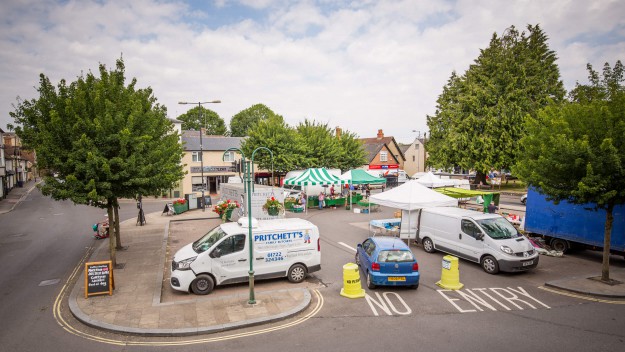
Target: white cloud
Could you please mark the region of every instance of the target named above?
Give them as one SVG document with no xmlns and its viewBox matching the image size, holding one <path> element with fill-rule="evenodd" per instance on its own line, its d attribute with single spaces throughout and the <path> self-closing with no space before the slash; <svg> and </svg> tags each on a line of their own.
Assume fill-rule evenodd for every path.
<svg viewBox="0 0 625 352">
<path fill-rule="evenodd" d="M 232 115 L 257 103 L 264 103 L 293 125 L 308 117 L 358 133 L 362 137 L 373 136 L 380 127 L 403 143 L 415 137 L 413 130 L 426 131 L 426 115 L 434 113 L 437 98 L 453 70 L 463 73 L 489 41 L 493 33 L 501 34 L 511 24 L 522 30 L 526 25 L 539 23 L 550 39 L 549 46 L 557 52 L 562 79 L 570 89 L 576 81 L 586 82 L 586 63 L 590 62 L 599 70 L 605 61 L 613 63 L 625 53 L 623 10 L 625 6 L 617 1 L 526 1 L 504 2 L 461 0 L 340 2 L 330 1 L 215 1 L 215 7 L 194 8 L 181 1 L 50 1 L 25 3 L 18 1 L 0 3 L 0 80 L 0 127 L 4 128 L 16 96 L 34 98 L 39 73 L 47 74 L 54 83 L 63 77 L 71 81 L 82 72 L 96 71 L 100 62 L 111 68 L 123 53 L 128 78 L 136 77 L 140 87 L 151 86 L 159 102 L 167 106 L 170 116 L 175 117 L 190 108 L 176 104 L 182 100 L 191 101 L 222 100 L 222 104 L 209 106 L 228 122 Z M 236 17 L 232 12 L 245 6 L 256 17 Z M 220 25 L 210 24 L 213 18 L 220 18 Z"/>
</svg>

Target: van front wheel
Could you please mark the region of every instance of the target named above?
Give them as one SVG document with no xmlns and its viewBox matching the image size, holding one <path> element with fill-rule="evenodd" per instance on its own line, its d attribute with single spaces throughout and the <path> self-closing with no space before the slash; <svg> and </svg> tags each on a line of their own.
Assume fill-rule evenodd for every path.
<svg viewBox="0 0 625 352">
<path fill-rule="evenodd" d="M 204 274 L 197 276 L 197 277 L 191 284 L 191 289 L 193 293 L 200 295 L 206 295 L 210 293 L 214 288 L 214 281 L 209 275 Z"/>
<path fill-rule="evenodd" d="M 288 280 L 293 283 L 299 283 L 303 281 L 306 277 L 307 273 L 306 267 L 304 265 L 300 264 L 294 264 L 289 270 L 287 276 L 288 276 Z"/>
<path fill-rule="evenodd" d="M 490 274 L 497 274 L 499 271 L 498 263 L 497 260 L 493 257 L 489 255 L 487 255 L 482 259 L 481 263 L 483 270 Z"/>
<path fill-rule="evenodd" d="M 424 238 L 422 243 L 424 251 L 428 253 L 432 253 L 435 252 L 434 246 L 432 240 L 426 237 L 427 238 Z"/>
</svg>

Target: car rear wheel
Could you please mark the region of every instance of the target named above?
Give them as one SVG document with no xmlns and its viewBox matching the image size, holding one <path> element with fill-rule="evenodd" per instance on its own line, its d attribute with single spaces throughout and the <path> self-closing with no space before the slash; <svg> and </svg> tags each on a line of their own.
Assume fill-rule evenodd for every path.
<svg viewBox="0 0 625 352">
<path fill-rule="evenodd" d="M 289 270 L 287 275 L 290 282 L 295 283 L 299 283 L 303 281 L 306 277 L 307 273 L 306 267 L 304 265 L 300 264 L 294 264 Z"/>
<path fill-rule="evenodd" d="M 426 237 L 427 238 L 424 238 L 422 243 L 424 251 L 428 253 L 432 253 L 435 252 L 434 246 L 432 240 Z"/>
<path fill-rule="evenodd" d="M 200 274 L 191 284 L 191 289 L 193 293 L 200 295 L 206 295 L 210 293 L 214 288 L 214 281 L 211 276 L 204 274 Z"/>
<path fill-rule="evenodd" d="M 487 255 L 482 259 L 481 264 L 484 271 L 490 274 L 497 274 L 499 271 L 498 263 L 496 259 L 493 257 L 489 255 Z"/>
<path fill-rule="evenodd" d="M 416 285 L 411 285 L 410 288 L 415 290 L 418 289 L 419 285 L 420 284 L 414 284 Z"/>
<path fill-rule="evenodd" d="M 369 272 L 367 272 L 366 282 L 369 289 L 375 289 L 376 287 L 377 286 L 373 283 L 371 273 Z"/>
</svg>

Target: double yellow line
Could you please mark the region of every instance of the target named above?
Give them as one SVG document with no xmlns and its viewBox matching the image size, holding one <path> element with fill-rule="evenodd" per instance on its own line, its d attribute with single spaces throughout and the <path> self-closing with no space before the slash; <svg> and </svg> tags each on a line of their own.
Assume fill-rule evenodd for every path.
<svg viewBox="0 0 625 352">
<path fill-rule="evenodd" d="M 140 341 L 124 340 L 105 338 L 81 331 L 65 320 L 61 313 L 61 308 L 64 297 L 68 294 L 71 285 L 75 278 L 79 274 L 84 262 L 90 254 L 88 250 L 75 268 L 57 296 L 54 304 L 53 311 L 54 317 L 57 322 L 63 329 L 69 333 L 89 340 L 113 345 L 128 346 L 167 346 L 188 345 L 217 342 L 258 335 L 289 328 L 301 324 L 317 314 L 321 309 L 324 303 L 324 298 L 317 289 L 312 290 L 316 298 L 316 305 L 308 314 L 291 322 L 268 328 L 256 330 L 248 332 L 230 334 L 225 336 L 206 338 L 183 339 L 175 341 L 166 341 L 150 340 Z M 128 336 L 127 339 L 132 339 L 132 336 Z"/>
</svg>

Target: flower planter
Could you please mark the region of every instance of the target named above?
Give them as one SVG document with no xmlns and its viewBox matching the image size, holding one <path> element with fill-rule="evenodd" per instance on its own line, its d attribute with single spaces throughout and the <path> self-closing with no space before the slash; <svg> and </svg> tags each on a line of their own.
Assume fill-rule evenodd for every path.
<svg viewBox="0 0 625 352">
<path fill-rule="evenodd" d="M 267 211 L 270 216 L 278 216 L 279 214 L 279 208 L 275 207 L 271 207 L 267 208 Z"/>
<path fill-rule="evenodd" d="M 175 214 L 180 214 L 188 210 L 188 206 L 185 202 L 185 204 L 173 204 L 173 206 Z"/>
</svg>

